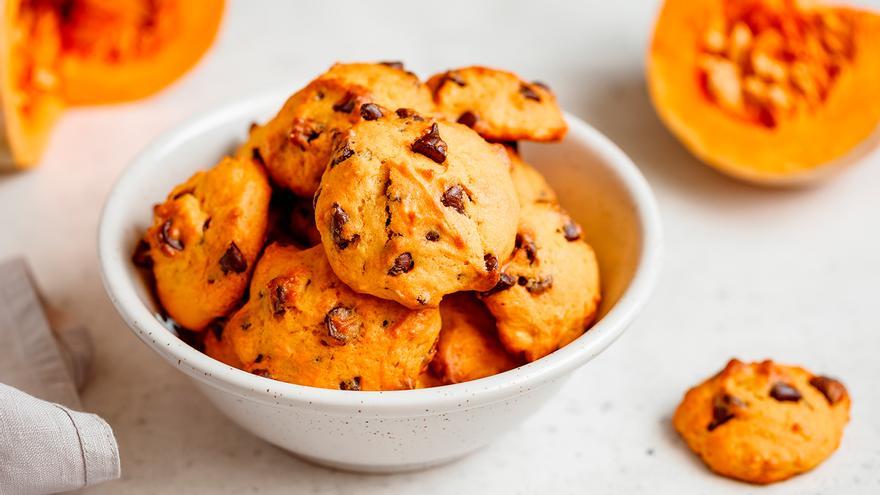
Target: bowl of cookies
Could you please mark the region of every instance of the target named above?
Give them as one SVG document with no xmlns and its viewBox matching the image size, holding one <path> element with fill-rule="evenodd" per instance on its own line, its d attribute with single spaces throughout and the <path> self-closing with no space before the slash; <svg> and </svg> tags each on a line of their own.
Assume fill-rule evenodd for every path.
<svg viewBox="0 0 880 495">
<path fill-rule="evenodd" d="M 308 460 L 344 469 L 387 472 L 422 468 L 462 457 L 517 425 L 550 399 L 572 373 L 610 345 L 634 319 L 649 296 L 659 271 L 661 251 L 660 217 L 648 184 L 628 157 L 595 129 L 560 109 L 550 87 L 501 70 L 473 66 L 441 72 L 424 81 L 397 62 L 336 64 L 290 96 L 290 89 L 238 102 L 183 124 L 149 145 L 122 174 L 107 200 L 100 223 L 99 256 L 104 284 L 112 302 L 135 335 L 190 378 L 215 406 L 244 429 Z"/>
</svg>

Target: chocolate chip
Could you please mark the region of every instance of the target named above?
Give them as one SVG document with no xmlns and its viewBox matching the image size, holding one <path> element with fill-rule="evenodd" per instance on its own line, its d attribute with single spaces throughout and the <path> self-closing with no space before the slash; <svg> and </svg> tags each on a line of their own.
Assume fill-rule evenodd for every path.
<svg viewBox="0 0 880 495">
<path fill-rule="evenodd" d="M 334 203 L 332 209 L 332 215 L 330 225 L 331 234 L 335 243 L 340 250 L 344 250 L 351 244 L 356 242 L 359 240 L 360 236 L 356 234 L 349 238 L 343 237 L 343 230 L 345 225 L 349 220 L 348 214 L 345 211 L 338 203 Z"/>
<path fill-rule="evenodd" d="M 393 68 L 403 70 L 404 68 L 404 64 L 400 61 L 381 61 L 383 62 L 379 62 L 379 64 Z"/>
<path fill-rule="evenodd" d="M 522 83 L 519 90 L 520 94 L 527 99 L 530 99 L 535 101 L 540 102 L 541 100 L 540 96 L 528 85 L 524 83 Z"/>
<path fill-rule="evenodd" d="M 415 263 L 410 252 L 406 252 L 401 254 L 395 259 L 392 267 L 386 272 L 391 276 L 397 276 L 403 273 L 406 273 L 413 269 Z"/>
<path fill-rule="evenodd" d="M 513 276 L 503 272 L 500 276 L 499 280 L 493 288 L 488 291 L 483 292 L 481 295 L 485 297 L 500 292 L 507 290 L 516 285 L 516 278 Z"/>
<path fill-rule="evenodd" d="M 465 125 L 468 127 L 473 128 L 479 119 L 476 114 L 471 111 L 467 111 L 462 113 L 457 120 L 457 123 Z"/>
<path fill-rule="evenodd" d="M 254 360 L 254 363 L 259 363 L 263 361 L 264 357 L 265 356 L 261 353 L 259 354 L 258 354 Z"/>
<path fill-rule="evenodd" d="M 286 312 L 287 288 L 282 278 L 276 278 L 269 282 L 270 303 L 274 317 L 282 317 Z"/>
<path fill-rule="evenodd" d="M 356 95 L 351 92 L 347 92 L 340 100 L 333 105 L 333 110 L 337 112 L 346 113 L 351 113 L 353 110 L 357 99 Z"/>
<path fill-rule="evenodd" d="M 334 167 L 348 159 L 354 155 L 354 151 L 349 147 L 349 143 L 346 142 L 343 147 L 337 150 L 335 155 L 330 164 L 330 168 Z"/>
<path fill-rule="evenodd" d="M 441 198 L 441 203 L 446 207 L 452 208 L 461 214 L 465 214 L 464 192 L 461 186 L 456 184 L 457 185 L 450 186 L 443 194 Z"/>
<path fill-rule="evenodd" d="M 288 137 L 291 143 L 299 147 L 304 151 L 308 145 L 310 143 L 319 137 L 321 133 L 319 129 L 314 128 L 310 122 L 300 119 L 295 119 Z"/>
<path fill-rule="evenodd" d="M 371 103 L 366 103 L 361 106 L 360 110 L 360 114 L 363 119 L 369 121 L 375 120 L 382 117 L 383 113 L 378 105 Z"/>
<path fill-rule="evenodd" d="M 576 223 L 570 219 L 569 219 L 563 227 L 563 232 L 565 239 L 571 242 L 580 239 L 582 232 L 580 226 Z"/>
<path fill-rule="evenodd" d="M 219 261 L 220 267 L 224 274 L 231 272 L 239 274 L 245 272 L 247 269 L 247 262 L 237 245 L 232 241 L 224 254 Z"/>
<path fill-rule="evenodd" d="M 151 247 L 148 241 L 141 239 L 138 243 L 132 256 L 132 261 L 138 268 L 151 269 L 153 266 L 153 261 L 150 252 Z"/>
<path fill-rule="evenodd" d="M 260 165 L 265 165 L 265 161 L 259 149 L 260 148 L 252 148 L 252 153 L 251 151 L 252 159 L 252 160 Z"/>
<path fill-rule="evenodd" d="M 412 109 L 406 108 L 398 108 L 395 112 L 398 117 L 403 118 L 413 118 L 414 121 L 422 121 L 425 119 Z"/>
<path fill-rule="evenodd" d="M 271 378 L 271 376 L 270 372 L 266 369 L 253 369 L 255 370 L 251 370 L 251 373 L 258 376 L 269 378 Z"/>
<path fill-rule="evenodd" d="M 425 236 L 426 240 L 430 241 L 431 242 L 435 242 L 439 240 L 440 238 L 440 234 L 436 231 L 432 230 L 428 232 L 427 232 Z"/>
<path fill-rule="evenodd" d="M 242 321 L 240 325 L 240 328 L 245 331 L 251 328 L 252 324 L 250 321 L 244 320 L 246 321 Z"/>
<path fill-rule="evenodd" d="M 523 234 L 517 234 L 515 241 L 515 248 L 524 250 L 530 264 L 533 264 L 537 258 L 537 247 L 531 236 Z"/>
<path fill-rule="evenodd" d="M 351 380 L 341 381 L 339 385 L 340 390 L 344 390 L 359 391 L 361 390 L 361 376 L 354 376 Z"/>
<path fill-rule="evenodd" d="M 746 407 L 745 403 L 738 398 L 728 394 L 716 395 L 713 401 L 712 420 L 707 426 L 707 430 L 711 432 L 720 426 L 735 418 L 735 410 Z"/>
<path fill-rule="evenodd" d="M 176 229 L 172 229 L 172 220 L 168 219 L 162 226 L 158 235 L 159 241 L 165 246 L 177 251 L 182 251 L 184 248 L 184 244 L 181 239 L 177 238 L 176 234 Z M 170 254 L 167 250 L 166 253 Z"/>
<path fill-rule="evenodd" d="M 204 233 L 210 226 L 212 218 L 210 217 L 209 217 L 204 221 L 202 229 Z"/>
<path fill-rule="evenodd" d="M 530 293 L 536 295 L 540 294 L 552 288 L 553 282 L 553 277 L 550 275 L 544 276 L 546 277 L 532 279 L 527 282 L 525 286 L 526 290 Z"/>
<path fill-rule="evenodd" d="M 834 405 L 843 399 L 847 393 L 845 386 L 839 380 L 824 376 L 815 376 L 809 381 L 810 385 L 820 391 L 825 397 L 829 404 Z"/>
<path fill-rule="evenodd" d="M 799 391 L 789 384 L 782 382 L 777 382 L 771 387 L 770 396 L 778 401 L 798 402 L 802 397 Z"/>
<path fill-rule="evenodd" d="M 354 310 L 341 306 L 337 306 L 329 311 L 325 317 L 324 322 L 330 336 L 341 344 L 348 342 L 357 336 L 359 328 L 358 322 Z"/>
<path fill-rule="evenodd" d="M 489 253 L 484 255 L 484 260 L 487 271 L 494 272 L 498 270 L 499 266 L 498 259 L 493 255 Z"/>
<path fill-rule="evenodd" d="M 457 71 L 447 71 L 444 75 L 440 86 L 446 83 L 444 82 L 450 81 L 461 87 L 466 86 L 466 82 Z"/>
<path fill-rule="evenodd" d="M 427 157 L 437 163 L 444 163 L 447 153 L 447 146 L 440 136 L 438 124 L 434 123 L 429 132 L 419 138 L 412 144 L 411 149 L 413 152 L 421 154 Z"/>
</svg>

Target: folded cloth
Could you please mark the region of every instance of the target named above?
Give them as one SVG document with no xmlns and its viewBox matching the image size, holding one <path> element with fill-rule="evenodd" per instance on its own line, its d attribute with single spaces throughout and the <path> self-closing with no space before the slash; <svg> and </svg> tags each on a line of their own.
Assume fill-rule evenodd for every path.
<svg viewBox="0 0 880 495">
<path fill-rule="evenodd" d="M 98 416 L 76 411 L 81 405 L 77 390 L 85 382 L 92 353 L 91 341 L 85 329 L 70 322 L 62 313 L 52 310 L 47 318 L 44 305 L 37 291 L 24 261 L 17 259 L 0 263 L 0 386 L 0 494 L 41 494 L 70 490 L 120 477 L 120 465 L 118 448 L 110 426 Z"/>
</svg>

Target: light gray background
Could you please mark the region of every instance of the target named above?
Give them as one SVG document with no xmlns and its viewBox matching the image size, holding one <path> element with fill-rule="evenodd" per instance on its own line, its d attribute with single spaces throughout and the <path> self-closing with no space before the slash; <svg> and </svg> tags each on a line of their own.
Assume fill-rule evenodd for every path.
<svg viewBox="0 0 880 495">
<path fill-rule="evenodd" d="M 97 344 L 96 372 L 83 397 L 86 408 L 103 416 L 113 426 L 121 446 L 124 479 L 87 491 L 94 494 L 235 493 L 569 493 L 880 493 L 880 322 L 880 152 L 819 189 L 795 191 L 760 190 L 736 183 L 697 163 L 660 124 L 648 102 L 643 75 L 643 59 L 656 6 L 654 1 L 591 1 L 277 2 L 232 1 L 218 43 L 195 71 L 156 97 L 136 103 L 72 111 L 63 118 L 39 170 L 0 178 L 0 257 L 25 253 L 49 299 L 69 309 L 91 328 Z M 309 465 L 249 435 L 221 416 L 180 373 L 164 363 L 126 329 L 103 292 L 95 259 L 98 211 L 113 182 L 130 158 L 156 135 L 195 114 L 264 90 L 302 83 L 337 60 L 400 59 L 421 75 L 468 63 L 499 66 L 551 84 L 565 107 L 610 136 L 637 162 L 656 191 L 665 222 L 667 259 L 655 296 L 631 330 L 608 351 L 579 371 L 553 402 L 511 434 L 462 461 L 428 471 L 396 476 L 360 475 L 336 472 Z M 764 490 L 712 476 L 684 447 L 670 426 L 670 415 L 685 389 L 720 368 L 732 355 L 747 359 L 772 358 L 843 378 L 854 396 L 853 417 L 840 450 L 815 472 Z"/>
</svg>

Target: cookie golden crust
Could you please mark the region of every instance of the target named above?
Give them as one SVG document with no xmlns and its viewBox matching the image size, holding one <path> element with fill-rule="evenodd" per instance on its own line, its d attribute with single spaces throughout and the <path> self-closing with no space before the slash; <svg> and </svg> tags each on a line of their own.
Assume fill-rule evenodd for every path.
<svg viewBox="0 0 880 495">
<path fill-rule="evenodd" d="M 850 399 L 844 386 L 836 380 L 814 375 L 803 368 L 779 365 L 770 361 L 747 364 L 733 359 L 720 373 L 688 391 L 673 417 L 673 424 L 690 448 L 701 457 L 709 468 L 721 475 L 753 483 L 764 484 L 782 480 L 811 469 L 831 455 L 838 446 L 849 418 Z"/>
<path fill-rule="evenodd" d="M 459 293 L 445 297 L 440 306 L 442 325 L 436 354 L 430 366 L 433 373 L 444 384 L 459 383 L 494 375 L 514 368 L 524 363 L 507 353 L 499 340 L 494 319 L 479 300 L 471 293 Z"/>
<path fill-rule="evenodd" d="M 248 140 L 237 153 L 243 158 L 252 158 L 264 162 L 273 180 L 278 184 L 301 196 L 311 198 L 317 189 L 323 172 L 328 162 L 335 134 L 347 131 L 355 122 L 373 117 L 379 106 L 394 109 L 404 107 L 427 113 L 435 111 L 430 92 L 415 75 L 397 67 L 380 64 L 357 63 L 353 64 L 337 64 L 288 99 L 277 115 L 267 123 L 252 129 Z"/>
<path fill-rule="evenodd" d="M 488 143 L 470 129 L 458 124 L 435 121 L 405 112 L 396 112 L 376 120 L 360 122 L 339 140 L 317 196 L 316 221 L 329 262 L 340 279 L 357 291 L 396 301 L 410 308 L 437 306 L 443 295 L 466 290 L 487 290 L 495 286 L 499 278 L 499 266 L 513 249 L 518 213 L 518 203 L 509 171 L 510 163 L 501 146 Z"/>
<path fill-rule="evenodd" d="M 390 390 L 415 388 L 418 378 L 431 360 L 441 323 L 437 308 L 410 310 L 394 302 L 356 293 L 340 281 L 330 268 L 322 248 L 318 246 L 304 250 L 272 244 L 266 248 L 255 270 L 248 302 L 230 318 L 223 333 L 223 339 L 230 339 L 245 371 L 283 381 L 316 387 L 352 390 Z"/>
<path fill-rule="evenodd" d="M 228 315 L 239 304 L 246 290 L 251 272 L 265 239 L 271 189 L 263 167 L 250 161 L 225 158 L 211 170 L 196 173 L 186 182 L 174 188 L 165 202 L 155 207 L 153 224 L 146 233 L 158 297 L 168 314 L 181 325 L 192 330 L 202 330 L 214 319 Z"/>
<path fill-rule="evenodd" d="M 580 227 L 555 203 L 531 203 L 522 206 L 513 257 L 503 268 L 499 283 L 491 290 L 483 294 L 483 299 L 490 312 L 495 316 L 501 341 L 510 352 L 523 355 L 528 361 L 534 361 L 569 343 L 584 333 L 594 320 L 600 300 L 599 272 L 596 257 L 590 246 L 582 239 Z"/>
<path fill-rule="evenodd" d="M 471 127 L 486 139 L 493 141 L 514 141 L 518 140 L 553 141 L 562 139 L 567 131 L 567 125 L 551 90 L 541 83 L 529 83 L 521 80 L 515 73 L 475 66 L 457 69 L 434 75 L 427 81 L 438 109 L 449 121 L 456 121 Z"/>
</svg>

